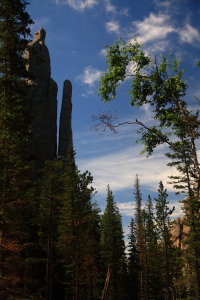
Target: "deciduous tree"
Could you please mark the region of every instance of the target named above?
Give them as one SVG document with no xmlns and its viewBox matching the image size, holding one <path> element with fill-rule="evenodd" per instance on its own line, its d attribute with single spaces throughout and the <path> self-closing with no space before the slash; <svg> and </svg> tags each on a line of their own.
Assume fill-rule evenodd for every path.
<svg viewBox="0 0 200 300">
<path fill-rule="evenodd" d="M 173 55 L 163 56 L 159 59 L 146 54 L 136 39 L 134 43 L 117 40 L 114 45 L 107 47 L 107 58 L 108 70 L 102 75 L 99 91 L 102 100 L 108 102 L 116 97 L 116 88 L 127 78 L 130 78 L 131 87 L 129 91 L 132 106 L 140 107 L 148 104 L 152 109 L 154 126 L 146 124 L 144 119 L 141 121 L 136 119 L 132 122 L 124 122 L 127 123 L 142 125 L 138 132 L 141 141 L 144 147 L 142 153 L 152 154 L 154 150 L 158 145 L 165 144 L 169 150 L 166 154 L 171 160 L 170 165 L 174 165 L 177 169 L 180 175 L 172 177 L 175 189 L 177 188 L 188 196 L 185 206 L 187 218 L 190 230 L 190 238 L 189 243 L 192 250 L 193 259 L 190 262 L 196 277 L 196 287 L 197 297 L 200 298 L 200 266 L 199 262 L 200 252 L 199 213 L 199 195 L 200 171 L 196 143 L 200 135 L 200 127 L 199 112 L 194 105 L 194 110 L 190 110 L 191 100 L 186 98 L 187 83 L 183 78 L 184 70 L 180 70 L 180 60 L 175 59 Z M 109 114 L 109 119 L 104 115 L 97 118 L 103 125 L 113 129 L 120 125 L 113 125 Z M 198 104 L 197 98 L 193 104 Z"/>
</svg>

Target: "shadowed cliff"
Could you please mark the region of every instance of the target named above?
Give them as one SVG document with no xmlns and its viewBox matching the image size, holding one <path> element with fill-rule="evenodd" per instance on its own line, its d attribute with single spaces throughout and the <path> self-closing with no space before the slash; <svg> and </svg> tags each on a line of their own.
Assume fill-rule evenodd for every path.
<svg viewBox="0 0 200 300">
<path fill-rule="evenodd" d="M 46 31 L 41 27 L 38 32 L 35 33 L 33 41 L 28 46 L 24 56 L 27 61 L 27 69 L 31 75 L 31 79 L 26 79 L 28 90 L 29 108 L 32 120 L 31 121 L 31 132 L 32 136 L 31 143 L 29 147 L 30 155 L 34 157 L 39 168 L 44 166 L 46 160 L 53 160 L 57 155 L 57 84 L 51 77 L 51 68 L 49 51 L 45 43 Z M 66 155 L 69 145 L 72 145 L 72 135 L 71 122 L 72 106 L 71 102 L 72 92 L 72 87 L 70 81 L 66 80 L 64 84 L 59 130 L 59 146 L 58 155 L 64 157 Z"/>
</svg>

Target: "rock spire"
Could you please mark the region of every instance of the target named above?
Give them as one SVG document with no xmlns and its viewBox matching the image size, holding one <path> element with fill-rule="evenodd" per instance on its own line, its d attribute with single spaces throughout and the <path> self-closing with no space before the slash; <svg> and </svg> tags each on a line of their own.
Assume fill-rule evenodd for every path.
<svg viewBox="0 0 200 300">
<path fill-rule="evenodd" d="M 40 168 L 44 166 L 46 160 L 53 160 L 57 155 L 57 84 L 51 77 L 51 68 L 49 52 L 47 47 L 45 44 L 46 31 L 41 27 L 34 35 L 34 40 L 30 42 L 24 54 L 24 56 L 27 61 L 27 70 L 31 73 L 31 78 L 26 79 L 28 90 L 28 102 L 31 118 L 31 127 L 32 141 L 30 145 L 30 155 L 36 159 L 38 167 Z M 72 144 L 71 115 L 71 101 L 72 89 L 70 81 L 68 79 L 64 84 L 63 100 L 60 121 L 61 121 L 60 130 L 59 155 L 66 156 L 68 144 Z"/>
<path fill-rule="evenodd" d="M 72 105 L 71 99 L 72 97 L 72 86 L 70 81 L 69 80 L 65 80 L 63 88 L 63 94 L 61 111 L 60 116 L 59 140 L 58 151 L 58 157 L 64 157 L 67 155 L 67 151 L 72 144 L 72 130 L 71 125 Z"/>
</svg>

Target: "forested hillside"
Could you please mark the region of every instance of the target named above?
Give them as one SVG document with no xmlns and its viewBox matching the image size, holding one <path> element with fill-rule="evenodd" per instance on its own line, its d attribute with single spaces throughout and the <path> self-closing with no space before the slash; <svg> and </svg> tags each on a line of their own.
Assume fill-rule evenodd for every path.
<svg viewBox="0 0 200 300">
<path fill-rule="evenodd" d="M 134 44 L 119 41 L 107 49 L 107 55 L 109 68 L 102 78 L 99 92 L 103 100 L 108 101 L 115 98 L 117 86 L 128 76 L 132 77 L 130 94 L 132 106 L 152 105 L 156 124 L 149 129 L 140 119 L 133 122 L 142 126 L 138 133 L 144 146 L 144 150 L 150 156 L 159 144 L 166 144 L 168 148 L 166 155 L 171 159 L 171 165 L 176 167 L 180 175 L 171 177 L 175 189 L 183 194 L 184 217 L 181 221 L 187 230 L 183 231 L 175 244 L 172 234 L 173 223 L 171 218 L 174 210 L 169 208 L 168 195 L 161 178 L 156 197 L 143 200 L 140 179 L 137 175 L 133 184 L 133 197 L 135 204 L 130 222 L 127 247 L 126 247 L 120 212 L 114 199 L 114 195 L 108 182 L 105 211 L 101 212 L 95 200 L 95 190 L 92 186 L 93 177 L 88 170 L 81 174 L 75 160 L 75 151 L 72 146 L 68 149 L 66 157 L 47 161 L 44 168 L 39 168 L 36 158 L 29 154 L 29 145 L 31 141 L 31 119 L 27 104 L 28 98 L 25 78 L 31 78 L 32 74 L 26 71 L 26 61 L 23 57 L 30 35 L 30 26 L 33 22 L 26 11 L 27 2 L 23 0 L 0 0 L 0 75 L 0 162 L 1 166 L 0 179 L 0 299 L 5 300 L 45 299 L 50 300 L 132 300 L 193 300 L 200 299 L 200 228 L 199 189 L 200 175 L 196 142 L 199 138 L 199 128 L 200 124 L 198 110 L 191 111 L 185 97 L 188 84 L 182 79 L 183 71 L 179 71 L 179 62 L 173 57 L 164 57 L 158 62 L 145 54 L 136 40 Z M 114 126 L 105 114 L 98 117 L 102 125 L 115 130 Z M 132 64 L 132 74 L 126 74 L 128 64 Z"/>
</svg>

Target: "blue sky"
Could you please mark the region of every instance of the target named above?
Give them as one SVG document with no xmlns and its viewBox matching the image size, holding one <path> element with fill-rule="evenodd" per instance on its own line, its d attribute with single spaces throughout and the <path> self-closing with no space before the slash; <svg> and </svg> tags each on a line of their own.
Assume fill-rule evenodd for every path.
<svg viewBox="0 0 200 300">
<path fill-rule="evenodd" d="M 103 209 L 105 205 L 107 184 L 109 184 L 122 215 L 125 232 L 132 216 L 134 204 L 133 187 L 136 173 L 138 175 L 141 183 L 144 203 L 146 202 L 148 193 L 155 197 L 159 181 L 162 180 L 169 193 L 170 206 L 176 204 L 176 210 L 173 217 L 179 216 L 181 212 L 171 185 L 167 185 L 168 177 L 176 171 L 166 166 L 167 159 L 163 155 L 166 146 L 160 146 L 150 158 L 138 154 L 142 149 L 141 145 L 135 143 L 137 136 L 135 132 L 136 128 L 132 126 L 125 126 L 120 128 L 118 133 L 114 134 L 108 131 L 101 135 L 97 132 L 91 130 L 91 121 L 92 115 L 96 115 L 101 111 L 118 111 L 120 122 L 127 121 L 132 121 L 136 118 L 142 121 L 147 121 L 151 119 L 151 113 L 148 108 L 138 109 L 131 107 L 129 103 L 130 99 L 127 93 L 130 82 L 126 81 L 119 89 L 117 98 L 107 105 L 101 102 L 97 93 L 99 81 L 102 71 L 106 71 L 105 49 L 104 45 L 111 45 L 119 36 L 125 40 L 132 39 L 134 34 L 142 41 L 145 52 L 157 55 L 171 51 L 178 57 L 182 56 L 181 67 L 186 70 L 185 75 L 189 84 L 187 99 L 193 104 L 194 96 L 200 97 L 200 69 L 195 66 L 200 57 L 200 0 L 173 0 L 167 1 L 153 0 L 43 0 L 32 0 L 27 9 L 35 24 L 31 27 L 33 35 L 42 26 L 46 31 L 46 44 L 49 49 L 51 60 L 51 68 L 52 78 L 58 83 L 58 109 L 60 109 L 63 83 L 66 78 L 72 82 L 73 90 L 72 102 L 73 106 L 72 124 L 73 130 L 74 149 L 77 153 L 76 162 L 81 172 L 89 170 L 94 178 L 93 185 L 98 192 L 96 196 L 97 203 Z"/>
</svg>

